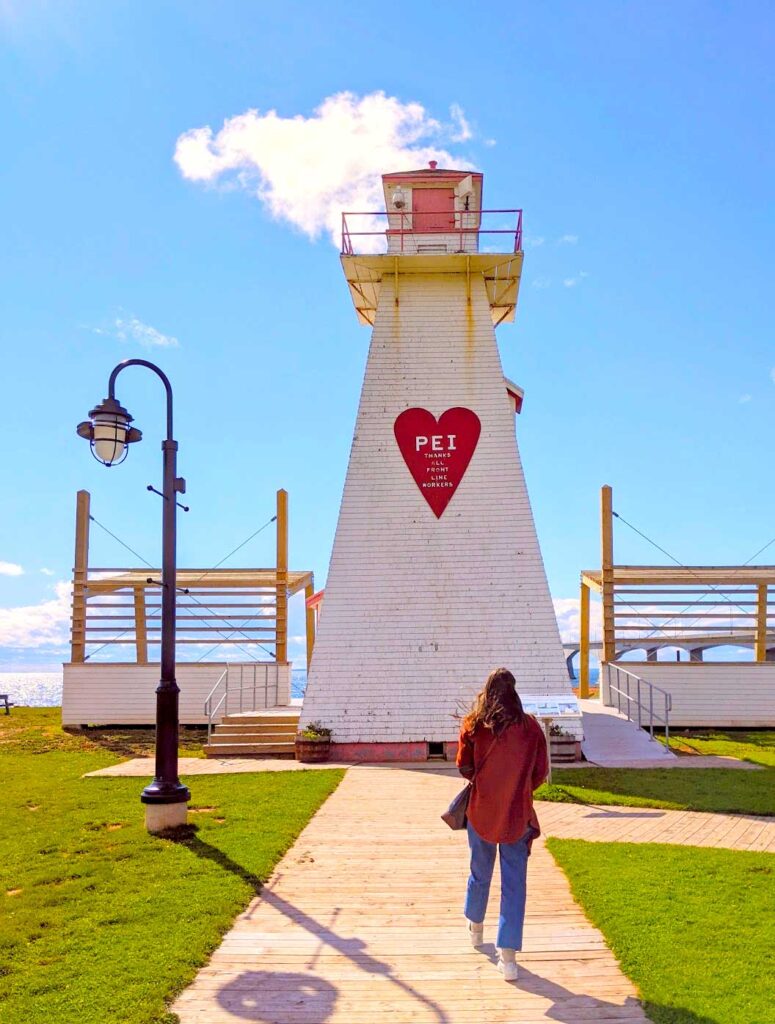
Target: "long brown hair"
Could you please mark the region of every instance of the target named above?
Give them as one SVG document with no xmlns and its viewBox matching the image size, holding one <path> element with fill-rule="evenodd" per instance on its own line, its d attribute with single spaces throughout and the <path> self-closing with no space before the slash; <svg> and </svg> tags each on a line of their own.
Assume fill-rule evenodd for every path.
<svg viewBox="0 0 775 1024">
<path fill-rule="evenodd" d="M 490 673 L 481 692 L 477 696 L 470 711 L 463 720 L 464 729 L 471 734 L 480 724 L 492 730 L 496 736 L 513 723 L 522 724 L 526 716 L 519 696 L 516 690 L 516 681 L 514 676 L 507 668 L 497 668 Z"/>
</svg>

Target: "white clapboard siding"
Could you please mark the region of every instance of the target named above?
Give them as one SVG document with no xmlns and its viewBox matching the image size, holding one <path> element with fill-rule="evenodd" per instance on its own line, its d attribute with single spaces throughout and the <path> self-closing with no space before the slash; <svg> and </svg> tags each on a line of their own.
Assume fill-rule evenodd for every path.
<svg viewBox="0 0 775 1024">
<path fill-rule="evenodd" d="M 132 663 L 110 664 L 90 663 L 70 663 L 64 665 L 62 720 L 64 725 L 154 724 L 156 715 L 156 688 L 159 682 L 160 664 L 139 665 Z M 208 695 L 226 668 L 224 663 L 184 664 L 177 665 L 176 676 L 179 689 L 179 719 L 182 724 L 199 724 L 205 722 L 204 704 Z M 288 705 L 290 701 L 291 664 L 250 663 L 243 666 L 244 710 L 252 709 L 254 665 L 256 674 L 256 709 Z M 239 711 L 238 687 L 241 666 L 232 664 L 230 668 L 230 712 Z M 213 721 L 219 721 L 225 710 L 223 706 Z"/>
<path fill-rule="evenodd" d="M 514 670 L 521 692 L 570 695 L 571 689 L 516 442 L 513 408 L 506 389 L 485 286 L 481 275 L 470 278 L 471 302 L 467 303 L 465 274 L 400 274 L 398 305 L 392 276 L 383 279 L 301 722 L 320 721 L 331 727 L 337 743 L 398 743 L 455 739 L 459 726 L 455 713 L 472 699 L 491 669 L 504 664 Z M 478 445 L 458 489 L 440 519 L 432 513 L 405 464 L 392 431 L 397 416 L 407 408 L 423 407 L 437 417 L 456 405 L 474 410 L 483 426 Z"/>
<path fill-rule="evenodd" d="M 775 727 L 775 663 L 641 662 L 622 661 L 620 667 L 667 691 L 672 696 L 671 726 L 760 727 Z M 655 710 L 662 714 L 661 702 L 655 704 Z"/>
</svg>

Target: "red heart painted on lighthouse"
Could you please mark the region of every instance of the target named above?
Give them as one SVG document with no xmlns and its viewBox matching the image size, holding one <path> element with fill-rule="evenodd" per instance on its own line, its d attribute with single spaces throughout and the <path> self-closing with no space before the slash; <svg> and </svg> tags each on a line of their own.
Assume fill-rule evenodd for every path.
<svg viewBox="0 0 775 1024">
<path fill-rule="evenodd" d="M 421 492 L 436 516 L 440 518 L 462 479 L 473 455 L 481 432 L 481 421 L 471 409 L 456 407 L 444 412 L 438 420 L 427 410 L 420 408 L 409 408 L 399 415 L 394 424 L 394 433 L 404 460 Z"/>
</svg>

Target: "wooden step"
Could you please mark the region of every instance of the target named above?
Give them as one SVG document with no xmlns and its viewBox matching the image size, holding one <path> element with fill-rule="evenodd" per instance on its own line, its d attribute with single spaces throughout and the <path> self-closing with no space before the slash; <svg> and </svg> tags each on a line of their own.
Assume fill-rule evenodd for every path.
<svg viewBox="0 0 775 1024">
<path fill-rule="evenodd" d="M 276 745 L 295 744 L 296 733 L 292 732 L 281 734 L 265 734 L 259 731 L 248 729 L 236 732 L 222 733 L 216 729 L 211 736 L 211 742 L 218 744 L 239 744 L 250 743 Z"/>
<path fill-rule="evenodd" d="M 293 757 L 295 753 L 294 743 L 229 742 L 225 743 L 218 743 L 212 742 L 204 746 L 205 757 L 247 757 L 280 756 Z"/>
<path fill-rule="evenodd" d="M 220 733 L 227 734 L 232 734 L 240 732 L 248 731 L 256 733 L 260 732 L 270 736 L 282 734 L 295 735 L 297 730 L 298 722 L 290 723 L 244 722 L 237 723 L 229 721 L 219 723 L 215 726 L 215 730 Z"/>
<path fill-rule="evenodd" d="M 255 713 L 233 714 L 225 715 L 218 724 L 225 725 L 259 724 L 296 726 L 299 721 L 300 715 L 291 713 L 287 714 L 272 714 L 256 712 Z"/>
</svg>

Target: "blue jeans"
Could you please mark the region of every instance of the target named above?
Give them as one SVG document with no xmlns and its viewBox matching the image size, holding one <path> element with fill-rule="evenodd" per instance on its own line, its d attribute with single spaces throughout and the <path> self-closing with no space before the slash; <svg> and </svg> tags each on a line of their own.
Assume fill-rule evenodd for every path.
<svg viewBox="0 0 775 1024">
<path fill-rule="evenodd" d="M 482 839 L 468 821 L 467 829 L 471 858 L 471 872 L 468 880 L 464 912 L 466 918 L 475 923 L 482 923 L 485 917 L 497 848 L 500 852 L 501 884 L 501 901 L 496 944 L 497 948 L 522 950 L 526 897 L 527 860 L 529 855 L 528 842 L 530 830 L 517 842 L 506 844 L 493 844 Z"/>
</svg>

